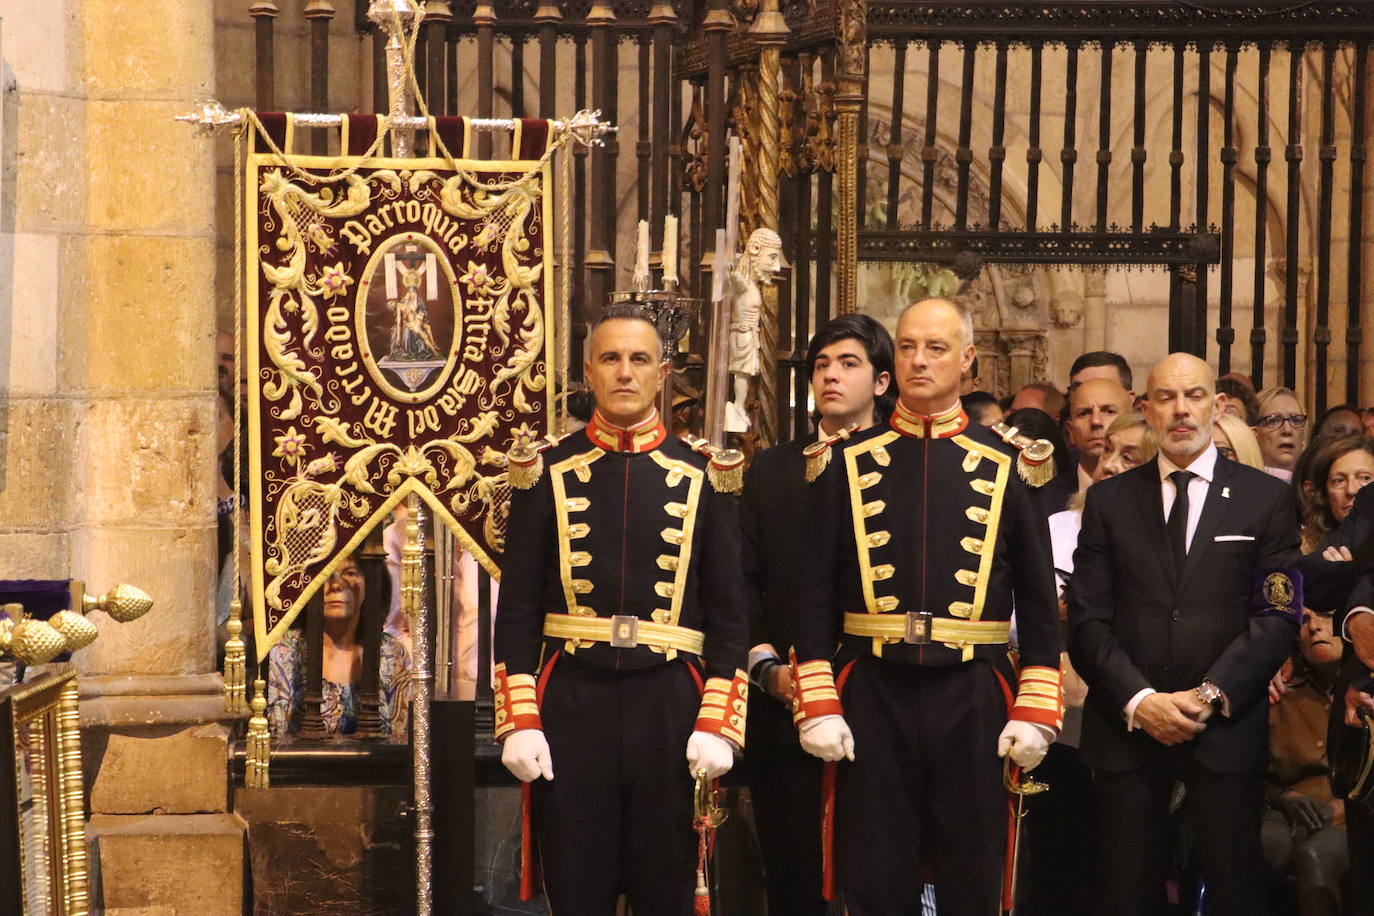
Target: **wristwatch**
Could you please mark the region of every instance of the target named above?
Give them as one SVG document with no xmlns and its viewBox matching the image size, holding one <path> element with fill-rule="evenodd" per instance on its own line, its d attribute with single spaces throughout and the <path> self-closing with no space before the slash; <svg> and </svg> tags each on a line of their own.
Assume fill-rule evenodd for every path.
<svg viewBox="0 0 1374 916">
<path fill-rule="evenodd" d="M 1197 696 L 1200 701 L 1211 706 L 1214 712 L 1221 712 L 1224 704 L 1223 694 L 1220 688 L 1209 680 L 1204 680 L 1195 690 Z"/>
</svg>

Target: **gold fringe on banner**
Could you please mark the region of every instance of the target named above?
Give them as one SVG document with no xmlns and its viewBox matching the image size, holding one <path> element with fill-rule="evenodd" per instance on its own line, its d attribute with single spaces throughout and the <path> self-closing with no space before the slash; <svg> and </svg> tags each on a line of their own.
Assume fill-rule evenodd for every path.
<svg viewBox="0 0 1374 916">
<path fill-rule="evenodd" d="M 224 683 L 225 709 L 231 716 L 240 717 L 248 712 L 246 697 L 246 646 L 241 636 L 242 630 L 242 603 L 237 597 L 230 602 L 229 617 L 227 625 L 228 637 L 225 647 L 223 679 Z"/>
<path fill-rule="evenodd" d="M 268 788 L 270 784 L 270 734 L 266 714 L 266 682 L 259 677 L 254 683 L 254 694 L 251 704 L 253 714 L 249 721 L 246 743 L 247 749 L 245 771 L 245 785 L 249 788 Z"/>
</svg>

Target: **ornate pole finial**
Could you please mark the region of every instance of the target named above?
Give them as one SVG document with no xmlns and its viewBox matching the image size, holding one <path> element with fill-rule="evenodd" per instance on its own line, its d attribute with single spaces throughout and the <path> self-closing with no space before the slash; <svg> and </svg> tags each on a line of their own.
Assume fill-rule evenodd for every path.
<svg viewBox="0 0 1374 916">
<path fill-rule="evenodd" d="M 388 78 L 389 116 L 393 119 L 408 117 L 413 100 L 405 60 L 405 34 L 417 18 L 422 18 L 425 12 L 412 0 L 371 0 L 367 13 L 368 17 L 388 38 L 385 48 Z M 414 132 L 413 128 L 392 126 L 392 150 L 397 157 L 408 157 L 413 147 Z"/>
</svg>

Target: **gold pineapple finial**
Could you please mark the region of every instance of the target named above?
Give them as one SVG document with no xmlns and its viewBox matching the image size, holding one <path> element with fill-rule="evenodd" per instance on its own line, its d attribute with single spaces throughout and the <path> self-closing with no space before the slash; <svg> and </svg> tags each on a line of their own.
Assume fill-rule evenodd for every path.
<svg viewBox="0 0 1374 916">
<path fill-rule="evenodd" d="M 126 623 L 144 616 L 153 606 L 153 599 L 143 590 L 129 584 L 119 584 L 111 588 L 105 595 L 95 597 L 84 593 L 82 600 L 82 613 L 89 613 L 94 610 L 103 610 L 116 621 Z"/>
</svg>

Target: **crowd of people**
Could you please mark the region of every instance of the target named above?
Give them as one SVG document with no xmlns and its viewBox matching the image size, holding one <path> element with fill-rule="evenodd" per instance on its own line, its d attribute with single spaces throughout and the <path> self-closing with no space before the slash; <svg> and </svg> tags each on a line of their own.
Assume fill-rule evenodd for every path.
<svg viewBox="0 0 1374 916">
<path fill-rule="evenodd" d="M 1304 609 L 1298 644 L 1269 685 L 1269 737 L 1261 838 L 1266 872 L 1254 883 L 1266 891 L 1272 911 L 1315 915 L 1359 911 L 1350 896 L 1345 802 L 1333 795 L 1326 746 L 1333 704 L 1342 720 L 1345 696 L 1336 697 L 1341 659 L 1351 648 L 1333 629 L 1331 610 Z M 1297 392 L 1282 386 L 1255 391 L 1248 377 L 1235 373 L 1217 379 L 1211 438 L 1221 458 L 1262 471 L 1286 484 L 1302 553 L 1320 552 L 1353 509 L 1357 492 L 1374 478 L 1374 411 L 1338 404 L 1311 421 Z M 1056 441 L 1056 454 L 1074 454 L 1075 488 L 1063 508 L 1048 517 L 1057 583 L 1062 596 L 1072 580 L 1087 488 L 1156 458 L 1160 443 L 1139 409 L 1150 392 L 1134 392 L 1131 368 L 1118 353 L 1094 352 L 1081 355 L 1073 364 L 1065 393 L 1039 381 L 1000 401 L 975 389 L 961 396 L 970 417 L 985 424 L 1025 422 L 1016 403 L 1049 413 L 1059 406 L 1053 431 L 1041 426 L 1036 433 Z M 1087 913 L 1091 910 L 1092 862 L 1092 770 L 1081 762 L 1077 750 L 1087 686 L 1065 654 L 1065 726 L 1040 772 L 1054 790 L 1038 802 L 1043 815 L 1032 827 L 1028 848 L 1031 881 L 1024 890 L 1027 913 Z M 1186 821 L 1172 827 L 1187 841 L 1172 865 L 1165 887 L 1181 910 L 1192 912 L 1207 885 L 1190 882 L 1200 863 Z"/>
</svg>

